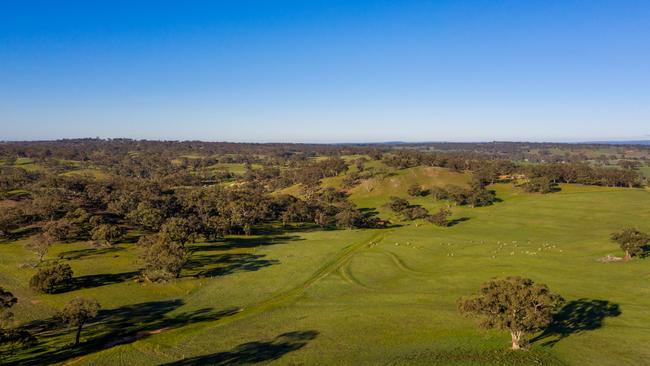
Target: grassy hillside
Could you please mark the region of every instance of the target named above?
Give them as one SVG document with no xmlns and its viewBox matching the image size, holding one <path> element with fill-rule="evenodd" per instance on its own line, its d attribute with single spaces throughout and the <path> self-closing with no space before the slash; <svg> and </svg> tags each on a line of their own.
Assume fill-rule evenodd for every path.
<svg viewBox="0 0 650 366">
<path fill-rule="evenodd" d="M 20 298 L 14 313 L 22 323 L 50 317 L 66 300 L 79 295 L 98 298 L 104 309 L 97 321 L 87 327 L 82 336 L 87 341 L 81 349 L 61 348 L 74 339 L 72 333 L 59 330 L 42 333 L 40 345 L 7 361 L 25 365 L 70 361 L 82 365 L 156 365 L 244 364 L 266 361 L 285 365 L 308 364 L 400 364 L 501 365 L 505 364 L 638 365 L 650 360 L 650 311 L 650 260 L 603 264 L 596 260 L 608 254 L 619 254 L 618 247 L 609 241 L 609 233 L 629 224 L 650 232 L 650 192 L 643 190 L 562 185 L 559 193 L 543 195 L 525 193 L 511 185 L 499 184 L 492 187 L 503 202 L 484 208 L 452 207 L 453 217 L 464 220 L 449 228 L 405 221 L 400 227 L 381 230 L 288 231 L 268 236 L 232 237 L 213 243 L 193 244 L 193 257 L 179 280 L 166 284 L 137 284 L 132 279 L 137 268 L 133 244 L 125 243 L 106 250 L 88 249 L 83 243 L 57 244 L 49 258 L 61 257 L 75 269 L 74 291 L 53 295 L 36 295 L 25 286 L 34 270 L 21 266 L 29 256 L 20 242 L 0 243 L 0 282 Z M 481 283 L 494 276 L 522 275 L 544 283 L 573 303 L 564 310 L 576 321 L 556 325 L 555 332 L 541 335 L 527 352 L 508 352 L 509 334 L 478 329 L 473 319 L 463 318 L 456 309 L 456 299 L 475 292 Z M 428 188 L 437 185 L 466 183 L 469 176 L 434 167 L 399 170 L 396 175 L 368 180 L 350 191 L 351 199 L 362 207 L 380 208 L 392 195 L 405 197 L 406 188 L 415 181 Z M 411 201 L 432 209 L 442 204 L 426 197 Z"/>
</svg>

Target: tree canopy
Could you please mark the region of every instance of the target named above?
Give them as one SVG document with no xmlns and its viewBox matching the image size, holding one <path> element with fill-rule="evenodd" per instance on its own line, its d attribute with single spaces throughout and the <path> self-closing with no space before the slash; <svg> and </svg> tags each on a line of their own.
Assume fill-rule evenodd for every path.
<svg viewBox="0 0 650 366">
<path fill-rule="evenodd" d="M 527 336 L 535 332 L 542 330 L 550 324 L 553 318 L 553 314 L 564 301 L 560 295 L 551 292 L 546 285 L 534 283 L 532 280 L 519 277 L 508 277 L 501 279 L 493 279 L 482 284 L 476 296 L 458 299 L 458 308 L 462 314 L 479 316 L 481 320 L 480 325 L 486 328 L 493 328 L 510 331 L 513 349 L 519 349 L 525 344 Z"/>
</svg>

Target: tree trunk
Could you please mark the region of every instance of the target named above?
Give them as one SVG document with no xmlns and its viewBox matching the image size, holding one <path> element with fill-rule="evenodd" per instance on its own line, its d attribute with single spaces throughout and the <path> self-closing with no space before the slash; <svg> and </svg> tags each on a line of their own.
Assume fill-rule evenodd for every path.
<svg viewBox="0 0 650 366">
<path fill-rule="evenodd" d="M 75 341 L 75 346 L 77 346 L 80 342 L 80 336 L 82 329 L 83 324 L 80 323 L 78 326 Z"/>
<path fill-rule="evenodd" d="M 629 261 L 631 258 L 631 256 L 628 250 L 625 251 L 625 255 L 624 259 L 625 261 Z"/>
<path fill-rule="evenodd" d="M 523 334 L 521 331 L 511 331 L 512 346 L 512 350 L 519 350 L 521 347 L 521 342 Z"/>
</svg>

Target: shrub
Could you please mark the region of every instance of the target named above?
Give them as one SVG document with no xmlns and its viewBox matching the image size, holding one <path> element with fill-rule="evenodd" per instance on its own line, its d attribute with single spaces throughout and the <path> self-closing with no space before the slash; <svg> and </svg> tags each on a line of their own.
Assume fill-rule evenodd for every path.
<svg viewBox="0 0 650 366">
<path fill-rule="evenodd" d="M 73 272 L 71 268 L 68 264 L 57 264 L 52 266 L 39 269 L 35 275 L 30 279 L 30 287 L 36 291 L 46 293 L 54 293 L 63 289 L 71 280 L 73 276 Z"/>
<path fill-rule="evenodd" d="M 410 206 L 410 203 L 405 199 L 397 197 L 390 197 L 390 202 L 389 200 L 388 206 L 393 212 L 398 213 L 399 213 L 406 209 Z"/>
<path fill-rule="evenodd" d="M 423 196 L 425 191 L 422 188 L 419 184 L 415 183 L 409 187 L 407 191 L 408 194 L 413 197 Z"/>
<path fill-rule="evenodd" d="M 438 212 L 428 217 L 428 221 L 437 226 L 439 226 L 444 227 L 449 226 L 448 218 L 451 214 L 452 213 L 448 210 L 443 208 L 441 208 Z"/>
<path fill-rule="evenodd" d="M 420 206 L 414 206 L 406 209 L 402 211 L 403 216 L 408 220 L 412 220 L 421 219 L 427 218 L 429 215 L 429 211 L 424 208 Z"/>
</svg>

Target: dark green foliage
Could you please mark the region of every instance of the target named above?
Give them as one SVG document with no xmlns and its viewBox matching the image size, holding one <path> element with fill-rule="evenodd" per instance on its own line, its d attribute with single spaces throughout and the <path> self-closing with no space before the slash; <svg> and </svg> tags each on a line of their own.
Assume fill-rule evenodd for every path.
<svg viewBox="0 0 650 366">
<path fill-rule="evenodd" d="M 437 187 L 433 187 L 430 191 L 432 197 L 436 200 L 444 200 L 449 199 L 449 194 L 446 188 L 435 186 Z"/>
<path fill-rule="evenodd" d="M 524 191 L 531 193 L 540 193 L 544 194 L 553 192 L 557 184 L 553 183 L 548 177 L 539 177 L 533 178 L 528 180 L 528 181 L 521 185 Z"/>
<path fill-rule="evenodd" d="M 473 207 L 478 207 L 490 205 L 496 201 L 496 197 L 493 191 L 486 189 L 479 181 L 475 181 L 470 188 L 466 188 L 455 185 L 448 185 L 443 188 L 435 188 L 432 192 L 434 198 L 438 200 L 448 200 L 453 202 L 458 205 L 469 205 Z"/>
<path fill-rule="evenodd" d="M 401 213 L 404 217 L 405 219 L 410 220 L 414 220 L 427 218 L 429 216 L 429 212 L 424 207 L 418 206 L 411 206 L 401 211 Z"/>
<path fill-rule="evenodd" d="M 397 197 L 390 197 L 390 202 L 389 200 L 388 206 L 392 211 L 396 213 L 400 213 L 406 209 L 410 206 L 410 203 L 405 199 Z"/>
<path fill-rule="evenodd" d="M 344 228 L 351 229 L 362 225 L 363 216 L 361 212 L 352 205 L 346 205 L 335 215 L 335 219 L 338 226 Z"/>
<path fill-rule="evenodd" d="M 113 244 L 119 241 L 124 235 L 124 231 L 120 227 L 116 225 L 106 224 L 100 224 L 91 230 L 91 239 L 100 243 Z"/>
<path fill-rule="evenodd" d="M 502 279 L 493 279 L 481 285 L 478 295 L 472 297 L 459 299 L 458 306 L 461 313 L 468 315 L 473 315 L 481 317 L 481 326 L 487 328 L 493 328 L 510 331 L 512 342 L 512 349 L 517 349 L 526 344 L 528 336 L 547 327 L 553 319 L 554 312 L 561 306 L 564 301 L 560 295 L 551 292 L 547 286 L 542 284 L 535 284 L 532 280 L 519 277 L 509 277 Z"/>
<path fill-rule="evenodd" d="M 475 180 L 481 182 L 481 186 L 486 186 L 490 184 L 493 184 L 500 180 L 502 175 L 506 177 L 513 173 L 516 169 L 515 164 L 510 161 L 506 160 L 498 160 L 494 161 L 486 162 L 475 170 L 473 176 Z"/>
<path fill-rule="evenodd" d="M 127 218 L 135 223 L 140 225 L 147 229 L 154 230 L 158 230 L 164 221 L 165 220 L 163 212 L 159 209 L 152 207 L 147 204 L 143 202 L 139 204 L 136 209 L 128 213 Z"/>
<path fill-rule="evenodd" d="M 448 210 L 442 207 L 439 211 L 434 214 L 430 215 L 427 219 L 428 219 L 428 221 L 437 226 L 445 227 L 450 225 L 449 224 L 448 218 L 451 214 L 451 211 Z"/>
<path fill-rule="evenodd" d="M 520 170 L 530 179 L 540 177 L 548 177 L 554 183 L 575 183 L 589 185 L 593 185 L 623 187 L 632 187 L 641 185 L 641 176 L 639 172 L 627 169 L 618 169 L 595 167 L 581 163 L 574 163 L 570 164 L 543 164 L 527 166 Z"/>
<path fill-rule="evenodd" d="M 415 197 L 423 196 L 425 192 L 425 191 L 420 184 L 415 183 L 409 187 L 407 191 L 407 192 L 410 196 Z"/>
<path fill-rule="evenodd" d="M 468 205 L 472 207 L 478 207 L 487 206 L 492 204 L 496 201 L 496 197 L 493 191 L 485 189 L 484 187 L 479 186 L 471 188 L 468 192 L 465 199 Z"/>
<path fill-rule="evenodd" d="M 197 218 L 172 217 L 165 222 L 161 227 L 161 232 L 169 236 L 170 239 L 183 245 L 189 242 L 194 242 L 198 237 L 200 228 L 200 224 Z"/>
<path fill-rule="evenodd" d="M 611 234 L 611 240 L 617 243 L 625 253 L 625 260 L 629 260 L 633 257 L 643 255 L 647 248 L 647 246 L 650 242 L 650 235 L 633 228 L 626 228 L 622 230 Z"/>
<path fill-rule="evenodd" d="M 40 268 L 30 281 L 30 286 L 33 290 L 44 293 L 54 293 L 59 291 L 69 284 L 73 276 L 73 272 L 71 268 L 68 264 L 57 264 L 49 267 Z"/>
<path fill-rule="evenodd" d="M 0 338 L 4 330 L 7 326 L 13 319 L 13 314 L 10 310 L 17 302 L 17 298 L 10 292 L 6 290 L 0 286 Z"/>
<path fill-rule="evenodd" d="M 154 282 L 171 280 L 179 276 L 182 268 L 188 260 L 189 255 L 186 249 L 178 243 L 173 241 L 167 234 L 161 233 L 152 235 L 142 236 L 138 242 L 139 258 L 143 265 L 141 272 L 144 279 L 150 281 Z"/>
<path fill-rule="evenodd" d="M 60 241 L 69 239 L 73 237 L 74 233 L 74 229 L 70 221 L 64 218 L 54 221 L 49 221 L 43 228 L 44 233 L 50 237 L 55 241 Z"/>
<path fill-rule="evenodd" d="M 19 329 L 12 329 L 10 326 L 13 320 L 13 314 L 10 310 L 17 302 L 17 298 L 10 292 L 1 287 L 0 288 L 0 353 L 4 350 L 9 349 L 10 353 L 13 349 L 22 347 L 32 343 L 35 339 L 28 331 Z M 1 359 L 0 364 L 2 364 Z"/>
<path fill-rule="evenodd" d="M 80 343 L 80 337 L 83 326 L 89 321 L 96 317 L 100 308 L 100 304 L 95 300 L 78 297 L 69 301 L 61 311 L 57 314 L 57 318 L 63 323 L 76 328 L 75 346 Z"/>
</svg>

